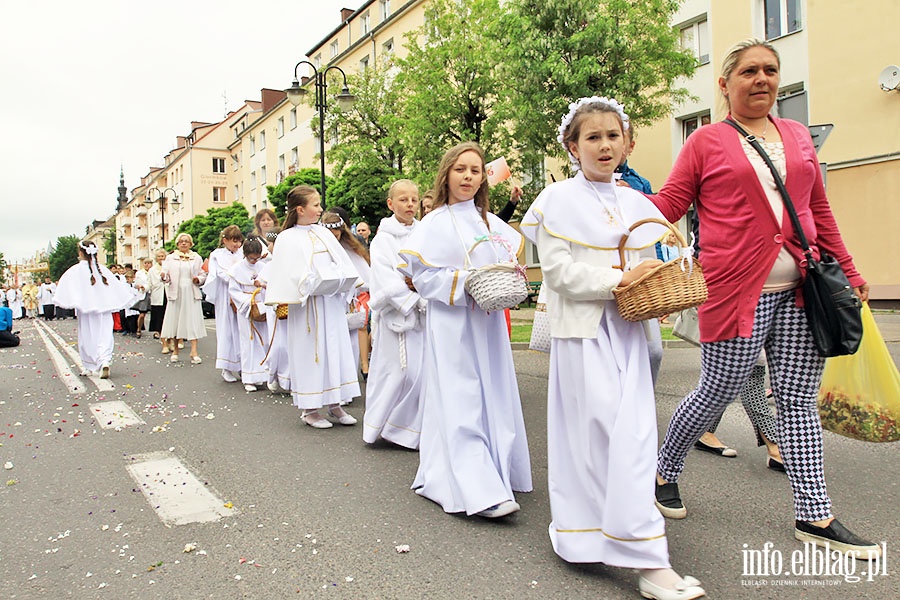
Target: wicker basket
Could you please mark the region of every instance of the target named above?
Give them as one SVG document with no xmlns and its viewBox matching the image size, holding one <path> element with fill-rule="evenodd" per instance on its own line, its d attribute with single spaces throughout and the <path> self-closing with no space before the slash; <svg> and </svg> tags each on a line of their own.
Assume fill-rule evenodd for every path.
<svg viewBox="0 0 900 600">
<path fill-rule="evenodd" d="M 707 287 L 699 263 L 693 260 L 691 268 L 684 267 L 681 259 L 675 259 L 655 268 L 627 286 L 613 290 L 620 315 L 627 321 L 639 321 L 660 317 L 702 304 L 708 297 Z M 638 221 L 628 229 L 633 232 L 637 227 L 649 223 L 656 223 L 664 225 L 674 234 L 681 248 L 687 247 L 685 239 L 676 228 L 664 220 L 651 218 Z M 622 269 L 625 264 L 625 245 L 629 235 L 624 235 L 621 240 L 618 248 Z"/>
<path fill-rule="evenodd" d="M 276 317 L 280 320 L 284 320 L 288 318 L 288 304 L 277 304 L 275 310 Z"/>
<path fill-rule="evenodd" d="M 251 293 L 250 304 L 250 310 L 249 315 L 251 320 L 257 322 L 262 322 L 267 320 L 265 312 L 260 310 L 256 302 L 256 295 L 264 288 L 258 287 Z"/>
<path fill-rule="evenodd" d="M 509 262 L 501 262 L 489 264 L 470 270 L 465 283 L 465 290 L 482 310 L 489 312 L 501 310 L 514 307 L 526 299 L 530 293 L 524 269 L 511 259 Z M 487 236 L 473 245 L 472 250 L 485 241 L 494 242 Z M 470 269 L 469 250 L 466 250 L 466 269 Z"/>
</svg>

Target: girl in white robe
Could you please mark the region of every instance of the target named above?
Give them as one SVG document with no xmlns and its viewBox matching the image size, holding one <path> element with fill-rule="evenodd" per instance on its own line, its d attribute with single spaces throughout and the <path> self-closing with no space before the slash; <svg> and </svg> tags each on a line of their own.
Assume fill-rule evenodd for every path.
<svg viewBox="0 0 900 600">
<path fill-rule="evenodd" d="M 243 244 L 242 253 L 244 258 L 228 271 L 230 301 L 236 306 L 240 349 L 240 362 L 241 380 L 247 393 L 257 391 L 258 386 L 268 384 L 268 373 L 263 363 L 268 350 L 269 340 L 267 321 L 255 321 L 251 319 L 251 309 L 254 305 L 261 314 L 265 314 L 265 290 L 258 277 L 263 265 L 259 261 L 264 247 L 259 238 L 251 236 Z"/>
<path fill-rule="evenodd" d="M 360 393 L 358 377 L 347 331 L 346 308 L 357 281 L 356 271 L 349 258 L 332 233 L 316 223 L 322 211 L 318 192 L 313 187 L 301 185 L 288 192 L 284 229 L 277 237 L 272 260 L 269 266 L 266 303 L 270 305 L 289 304 L 287 320 L 291 386 L 294 405 L 303 410 L 301 417 L 306 424 L 319 429 L 330 428 L 333 424 L 318 411 L 327 406 L 330 415 L 344 425 L 354 425 L 357 421 L 340 406 Z"/>
<path fill-rule="evenodd" d="M 624 155 L 624 131 L 628 120 L 621 106 L 612 99 L 592 97 L 573 104 L 560 129 L 560 138 L 578 172 L 574 178 L 549 185 L 538 197 L 522 220 L 522 232 L 537 245 L 541 260 L 551 331 L 550 373 L 548 387 L 548 473 L 552 520 L 549 529 L 553 549 L 568 562 L 596 562 L 640 570 L 639 590 L 644 597 L 689 599 L 705 595 L 696 578 L 682 578 L 670 567 L 664 519 L 654 505 L 657 439 L 655 404 L 647 343 L 642 324 L 621 319 L 612 292 L 615 287 L 628 285 L 662 262 L 657 259 L 640 262 L 639 249 L 651 247 L 668 232 L 664 225 L 642 225 L 628 238 L 626 264 L 621 265 L 617 246 L 632 224 L 647 217 L 663 219 L 658 210 L 639 192 L 614 184 L 612 174 Z"/>
<path fill-rule="evenodd" d="M 387 202 L 394 215 L 381 220 L 377 233 L 370 246 L 370 256 L 372 261 L 370 290 L 371 298 L 373 348 L 367 385 L 363 440 L 373 444 L 379 437 L 409 449 L 418 449 L 422 423 L 422 405 L 420 401 L 422 366 L 424 355 L 424 325 L 427 302 L 413 289 L 409 280 L 398 271 L 399 252 L 418 223 L 415 217 L 418 210 L 418 188 L 411 180 L 398 180 L 392 184 Z"/>
<path fill-rule="evenodd" d="M 133 304 L 137 297 L 133 289 L 123 281 L 118 280 L 111 271 L 97 262 L 97 246 L 92 242 L 79 242 L 79 263 L 69 268 L 59 280 L 53 300 L 55 305 L 62 308 L 75 309 L 77 318 L 78 348 L 85 376 L 99 372 L 101 378 L 109 378 L 114 346 L 113 321 L 112 314 Z"/>
<path fill-rule="evenodd" d="M 289 348 L 287 323 L 286 319 L 279 319 L 274 306 L 266 306 L 267 328 L 269 333 L 268 350 L 264 365 L 268 374 L 267 385 L 270 392 L 290 394 L 291 389 Z M 262 267 L 258 278 L 264 286 L 268 286 L 273 253 L 273 249 L 270 249 L 266 259 L 261 259 Z"/>
<path fill-rule="evenodd" d="M 352 232 L 339 213 L 333 210 L 323 212 L 320 223 L 334 235 L 346 252 L 357 272 L 358 280 L 354 290 L 354 294 L 359 310 L 368 311 L 369 293 L 369 282 L 371 275 L 369 251 Z M 369 338 L 365 325 L 358 329 L 348 329 L 349 338 L 356 357 L 356 365 L 358 371 L 362 364 L 362 373 L 365 380 L 368 376 L 368 350 Z"/>
<path fill-rule="evenodd" d="M 237 226 L 231 225 L 222 230 L 220 240 L 221 246 L 210 254 L 208 262 L 208 276 L 202 288 L 207 300 L 215 305 L 216 338 L 216 361 L 215 368 L 221 370 L 223 379 L 228 382 L 237 382 L 241 365 L 240 352 L 240 340 L 236 313 L 230 302 L 228 271 L 243 259 L 241 248 L 244 241 L 243 235 Z"/>
<path fill-rule="evenodd" d="M 521 235 L 487 210 L 488 195 L 483 152 L 477 144 L 468 142 L 450 149 L 442 160 L 435 184 L 434 208 L 415 229 L 400 252 L 400 273 L 411 277 L 417 292 L 428 301 L 422 396 L 424 406 L 418 471 L 412 487 L 420 494 L 436 502 L 448 513 L 462 512 L 495 518 L 520 510 L 513 493 L 532 491 L 530 460 L 513 359 L 503 311 L 488 313 L 476 306 L 464 289 L 469 269 L 514 258 L 524 245 Z M 488 235 L 490 242 L 478 243 Z"/>
</svg>

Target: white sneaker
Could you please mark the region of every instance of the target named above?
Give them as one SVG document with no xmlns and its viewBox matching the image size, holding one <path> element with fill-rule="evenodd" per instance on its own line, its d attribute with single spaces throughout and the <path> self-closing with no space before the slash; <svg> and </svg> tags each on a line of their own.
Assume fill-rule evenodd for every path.
<svg viewBox="0 0 900 600">
<path fill-rule="evenodd" d="M 225 381 L 230 383 L 238 380 L 234 373 L 226 369 L 222 369 L 222 376 Z"/>
<path fill-rule="evenodd" d="M 477 515 L 488 518 L 497 518 L 511 514 L 520 510 L 520 506 L 516 501 L 508 500 L 477 513 Z"/>
<path fill-rule="evenodd" d="M 279 393 L 280 389 L 280 387 L 277 382 L 278 381 L 271 381 L 267 382 L 267 387 L 270 392 L 274 394 Z"/>
<path fill-rule="evenodd" d="M 256 385 L 250 384 L 245 384 L 244 387 L 245 391 L 250 392 L 254 392 L 258 389 Z"/>
</svg>

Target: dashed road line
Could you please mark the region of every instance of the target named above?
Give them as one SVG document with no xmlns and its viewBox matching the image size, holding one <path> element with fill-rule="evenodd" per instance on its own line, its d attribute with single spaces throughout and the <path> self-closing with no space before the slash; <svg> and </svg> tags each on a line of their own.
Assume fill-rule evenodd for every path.
<svg viewBox="0 0 900 600">
<path fill-rule="evenodd" d="M 94 404 L 90 404 L 91 414 L 101 427 L 105 429 L 115 429 L 121 427 L 144 424 L 146 422 L 139 416 L 123 401 L 118 400 L 114 400 Z"/>
<path fill-rule="evenodd" d="M 176 457 L 166 451 L 131 456 L 127 469 L 156 513 L 166 526 L 217 521 L 224 517 L 234 515 L 237 510 L 225 506 L 224 502 L 219 498 Z"/>
</svg>

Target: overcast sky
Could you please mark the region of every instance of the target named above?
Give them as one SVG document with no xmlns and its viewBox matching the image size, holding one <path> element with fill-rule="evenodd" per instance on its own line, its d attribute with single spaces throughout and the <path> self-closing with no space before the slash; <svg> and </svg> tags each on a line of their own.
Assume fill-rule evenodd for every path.
<svg viewBox="0 0 900 600">
<path fill-rule="evenodd" d="M 149 3 L 131 0 L 49 0 L 45 2 L 0 0 L 0 130 L 5 135 L 0 146 L 0 250 L 9 264 L 30 256 L 62 235 L 82 235 L 93 219 L 106 219 L 115 212 L 120 165 L 124 167 L 126 188 L 133 189 L 151 166 L 159 166 L 179 135 L 188 135 L 191 121 L 218 122 L 228 110 L 237 110 L 245 99 L 259 99 L 261 87 L 280 89 L 290 86 L 294 66 L 317 43 L 340 24 L 340 8 L 358 9 L 365 0 L 155 0 Z"/>
</svg>

